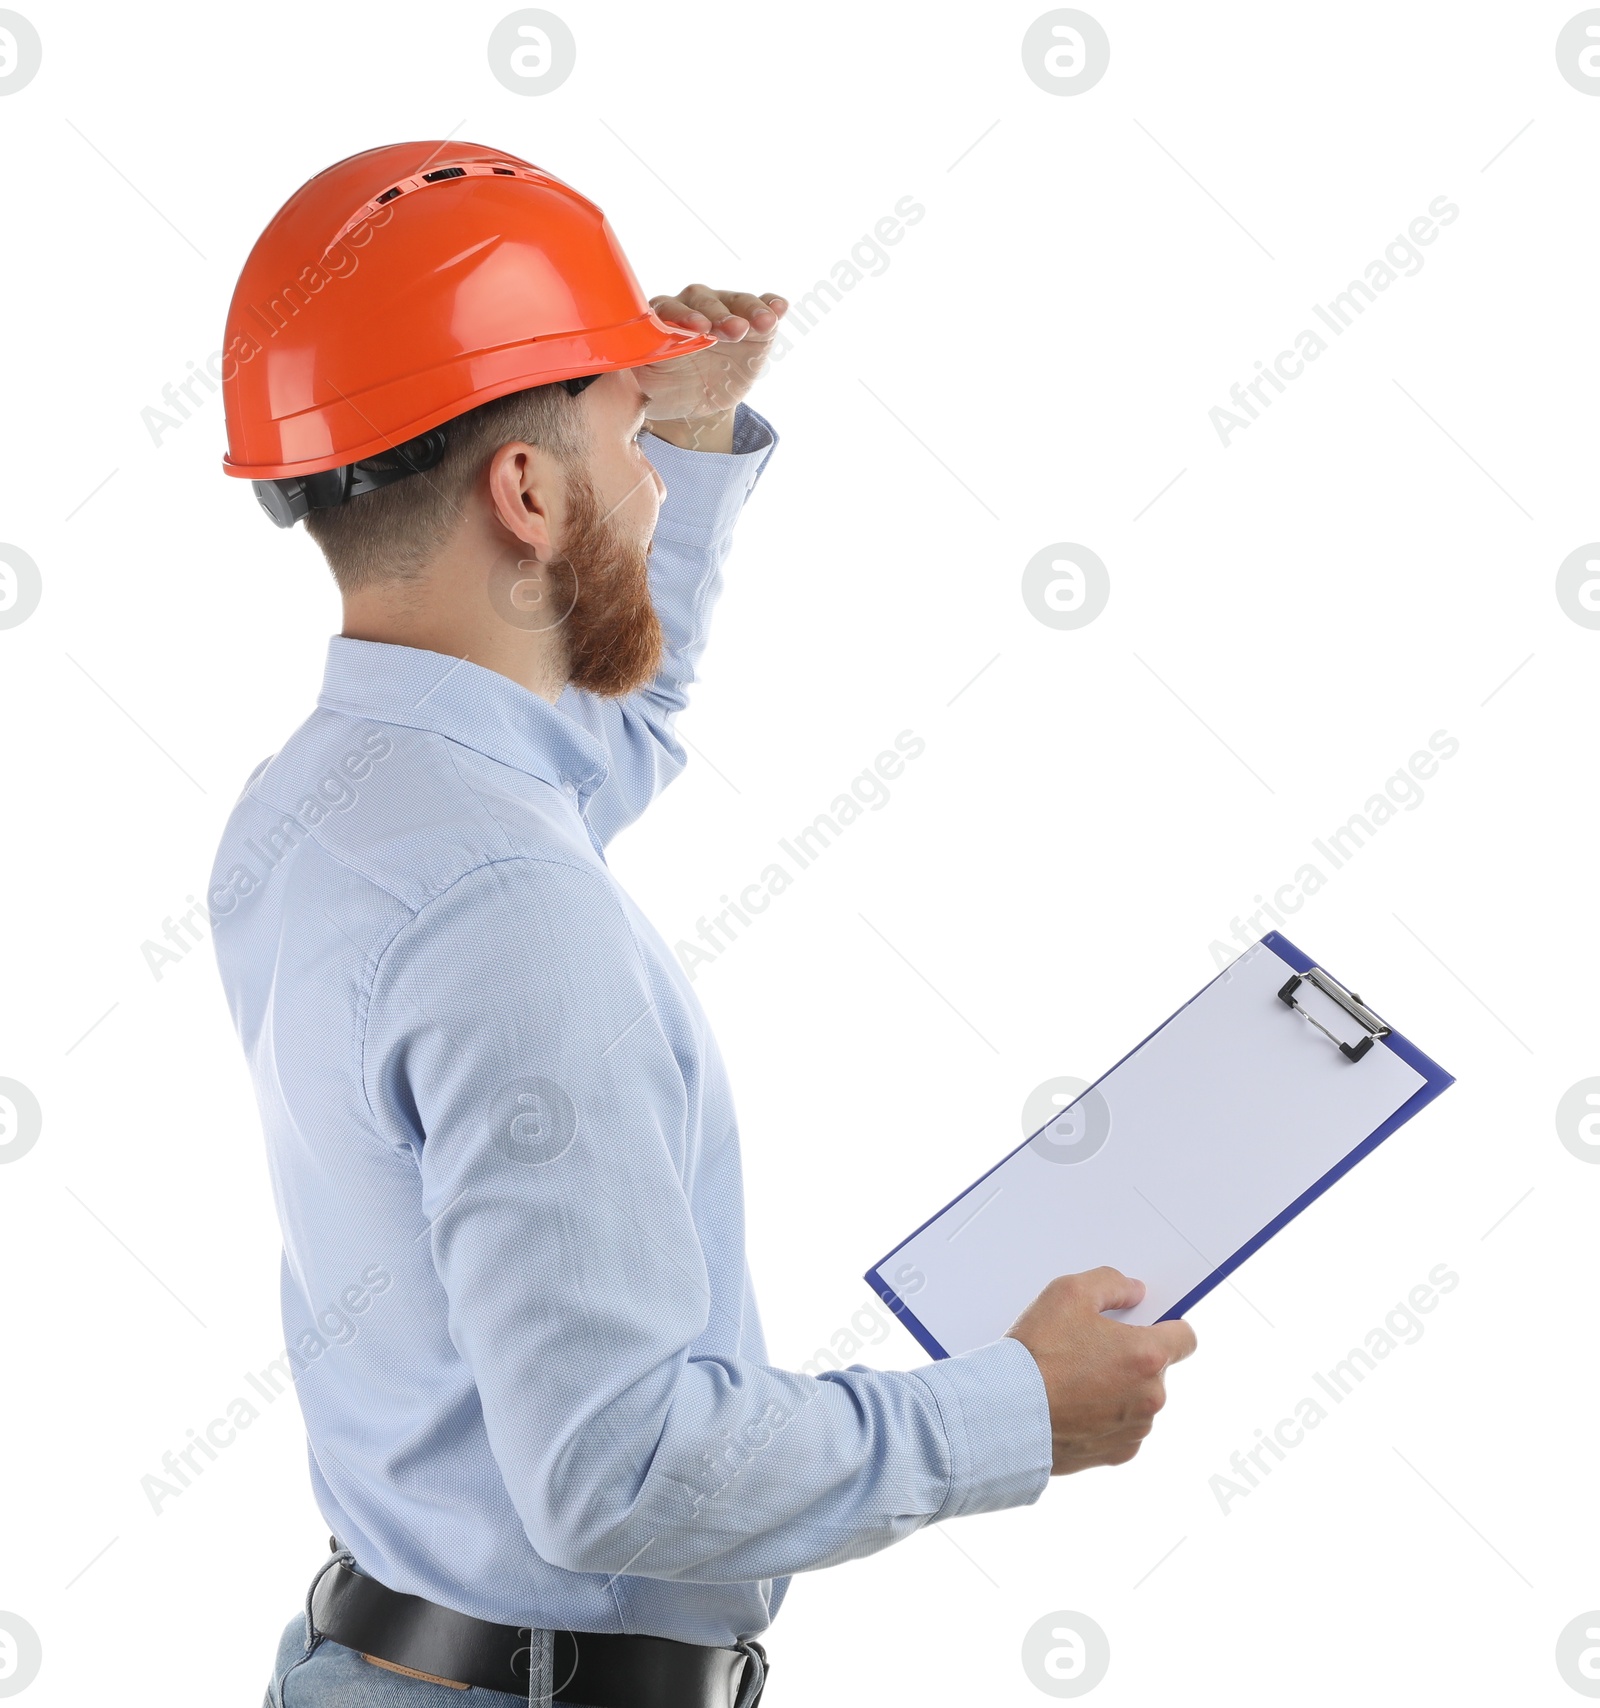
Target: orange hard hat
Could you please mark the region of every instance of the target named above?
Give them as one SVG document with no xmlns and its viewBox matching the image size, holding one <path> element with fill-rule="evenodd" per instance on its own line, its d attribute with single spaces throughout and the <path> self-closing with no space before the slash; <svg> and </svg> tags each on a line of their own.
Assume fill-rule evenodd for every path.
<svg viewBox="0 0 1600 1708">
<path fill-rule="evenodd" d="M 512 155 L 466 143 L 422 142 L 386 146 L 352 156 L 313 177 L 276 213 L 245 262 L 229 308 L 222 367 L 228 446 L 224 472 L 263 484 L 296 480 L 373 459 L 393 470 L 395 452 L 456 415 L 514 391 L 660 361 L 708 347 L 716 340 L 671 326 L 654 314 L 601 209 L 553 175 Z"/>
</svg>

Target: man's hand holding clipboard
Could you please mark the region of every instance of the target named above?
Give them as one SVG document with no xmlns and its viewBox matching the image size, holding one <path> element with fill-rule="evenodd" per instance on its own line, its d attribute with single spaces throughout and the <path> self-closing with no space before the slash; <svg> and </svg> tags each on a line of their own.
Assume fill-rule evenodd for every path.
<svg viewBox="0 0 1600 1708">
<path fill-rule="evenodd" d="M 1102 1465 L 1121 1465 L 1134 1457 L 1165 1402 L 1165 1370 L 1188 1356 L 1196 1349 L 1196 1332 L 1181 1319 L 1141 1327 L 1116 1321 L 1101 1313 L 1136 1306 L 1145 1294 L 1144 1284 L 1108 1266 L 1053 1280 L 1006 1333 L 1026 1347 L 1039 1366 L 1048 1398 L 1052 1437 L 1052 1475 L 1063 1475 Z"/>
</svg>

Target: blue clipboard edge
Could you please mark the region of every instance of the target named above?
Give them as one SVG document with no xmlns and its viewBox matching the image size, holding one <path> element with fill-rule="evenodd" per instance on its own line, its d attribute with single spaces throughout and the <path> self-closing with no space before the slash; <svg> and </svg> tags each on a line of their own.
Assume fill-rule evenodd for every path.
<svg viewBox="0 0 1600 1708">
<path fill-rule="evenodd" d="M 1342 1176 L 1452 1084 L 1456 1079 L 1399 1033 L 1393 1032 L 1379 1042 L 1424 1077 L 1425 1084 L 1381 1125 L 1163 1315 L 1162 1321 L 1180 1318 Z M 905 1238 L 865 1274 L 865 1280 L 931 1357 L 940 1361 L 950 1356 L 881 1273 L 896 1253 L 1038 1136 L 1035 1132 Z M 1275 930 L 1258 941 L 1300 974 L 1321 965 Z M 1102 1080 L 1214 984 L 1229 975 L 1226 967 L 1107 1071 Z M 1322 970 L 1337 980 L 1338 975 L 1324 966 Z M 1086 1096 L 1100 1080 L 1096 1081 L 1079 1096 Z"/>
</svg>

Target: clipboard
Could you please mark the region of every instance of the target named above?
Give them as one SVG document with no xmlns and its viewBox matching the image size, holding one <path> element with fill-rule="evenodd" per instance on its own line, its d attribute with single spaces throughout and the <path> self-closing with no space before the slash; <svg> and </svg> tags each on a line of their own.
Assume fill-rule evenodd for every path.
<svg viewBox="0 0 1600 1708">
<path fill-rule="evenodd" d="M 1334 1183 L 1454 1082 L 1454 1078 L 1279 932 L 1267 933 L 1061 1112 L 874 1265 L 865 1279 L 930 1355 L 939 1360 L 997 1340 L 1052 1278 L 1108 1264 L 1147 1283 L 1141 1305 L 1106 1315 L 1140 1325 L 1182 1316 Z"/>
</svg>

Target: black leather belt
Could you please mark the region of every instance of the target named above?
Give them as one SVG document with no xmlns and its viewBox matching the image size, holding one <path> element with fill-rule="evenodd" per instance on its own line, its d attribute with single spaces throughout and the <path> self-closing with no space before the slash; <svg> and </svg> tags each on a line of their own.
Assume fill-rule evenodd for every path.
<svg viewBox="0 0 1600 1708">
<path fill-rule="evenodd" d="M 529 1629 L 484 1621 L 387 1587 L 338 1560 L 318 1581 L 311 1606 L 316 1633 L 388 1666 L 439 1681 L 501 1692 L 527 1700 L 531 1654 Z M 766 1667 L 764 1650 L 754 1641 L 746 1649 L 703 1646 L 650 1636 L 555 1631 L 552 1682 L 555 1701 L 593 1708 L 736 1708 L 748 1666 Z M 760 1701 L 759 1689 L 748 1708 Z"/>
</svg>

